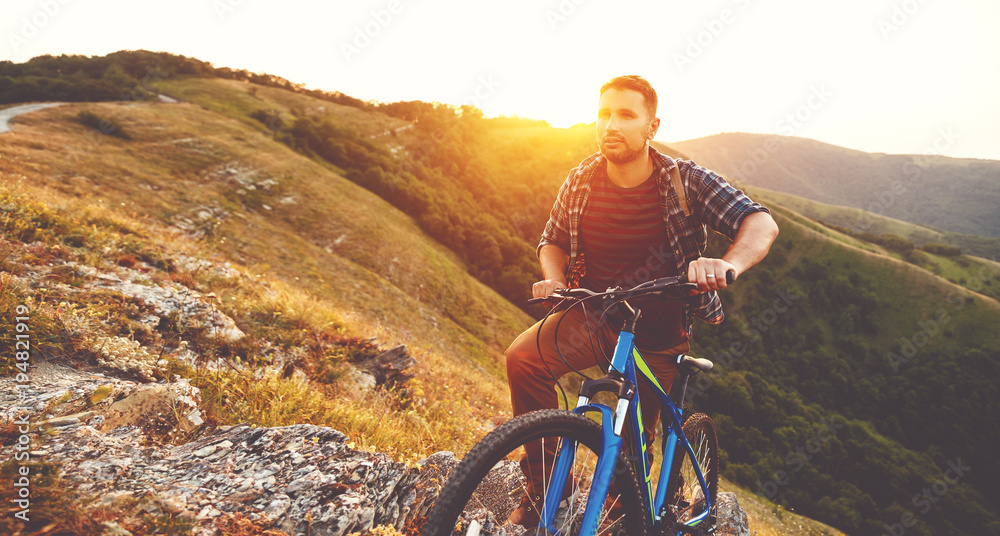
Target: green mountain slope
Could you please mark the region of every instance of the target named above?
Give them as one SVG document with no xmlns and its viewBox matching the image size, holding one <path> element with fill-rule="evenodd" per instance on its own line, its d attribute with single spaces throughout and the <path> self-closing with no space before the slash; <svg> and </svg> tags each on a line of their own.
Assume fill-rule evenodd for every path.
<svg viewBox="0 0 1000 536">
<path fill-rule="evenodd" d="M 695 350 L 719 362 L 722 373 L 704 382 L 697 405 L 718 417 L 721 441 L 727 448 L 729 477 L 850 534 L 878 534 L 905 513 L 923 511 L 923 504 L 913 505 L 913 496 L 940 479 L 949 462 L 973 463 L 978 469 L 965 475 L 953 494 L 941 498 L 942 505 L 921 515 L 915 533 L 963 534 L 975 527 L 997 526 L 982 498 L 996 495 L 997 465 L 990 453 L 997 439 L 994 377 L 1000 373 L 1000 336 L 994 327 L 1000 318 L 1000 304 L 896 259 L 831 240 L 827 229 L 779 207 L 773 207 L 782 233 L 767 259 L 739 281 L 728 297 L 728 321 L 700 329 Z M 982 284 L 998 284 L 1000 271 L 991 268 Z"/>
<path fill-rule="evenodd" d="M 727 133 L 672 144 L 706 166 L 715 169 L 750 185 L 795 195 L 829 204 L 847 206 L 945 231 L 988 237 L 1000 237 L 1000 213 L 996 209 L 996 201 L 1000 196 L 1000 162 L 974 159 L 961 159 L 924 155 L 890 155 L 859 152 L 807 139 L 755 134 Z M 868 218 L 862 218 L 856 226 L 869 226 Z"/>
<path fill-rule="evenodd" d="M 793 215 L 797 221 L 833 239 L 855 247 L 906 261 L 969 290 L 1000 300 L 1000 286 L 993 286 L 991 274 L 996 271 L 996 262 L 970 255 L 962 255 L 952 250 L 949 255 L 940 254 L 941 244 L 964 243 L 983 246 L 993 241 L 1000 245 L 1000 240 L 952 233 L 943 233 L 914 224 L 879 216 L 873 216 L 873 231 L 857 233 L 836 223 L 860 212 L 856 209 L 827 205 L 788 194 L 783 194 L 757 188 L 745 188 L 750 195 L 766 204 L 780 205 L 786 214 Z M 919 249 L 915 244 L 923 244 Z"/>
</svg>

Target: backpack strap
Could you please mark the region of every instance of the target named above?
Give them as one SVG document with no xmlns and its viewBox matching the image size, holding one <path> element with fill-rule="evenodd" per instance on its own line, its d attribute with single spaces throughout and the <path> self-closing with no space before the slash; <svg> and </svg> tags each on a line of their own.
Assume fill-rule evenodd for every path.
<svg viewBox="0 0 1000 536">
<path fill-rule="evenodd" d="M 670 179 L 685 217 L 690 217 L 690 208 L 687 202 L 686 194 L 680 177 L 679 166 L 675 163 L 674 167 L 669 170 Z"/>
</svg>

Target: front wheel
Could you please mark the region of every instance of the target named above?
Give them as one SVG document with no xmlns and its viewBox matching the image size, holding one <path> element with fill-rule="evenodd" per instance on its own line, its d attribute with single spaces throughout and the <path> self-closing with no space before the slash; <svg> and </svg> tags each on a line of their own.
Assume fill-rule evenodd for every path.
<svg viewBox="0 0 1000 536">
<path fill-rule="evenodd" d="M 570 475 L 571 484 L 564 488 L 564 499 L 555 517 L 559 535 L 578 535 L 601 445 L 601 427 L 586 417 L 562 410 L 540 410 L 517 417 L 500 426 L 481 440 L 460 463 L 438 497 L 422 531 L 422 536 L 549 534 L 532 526 L 526 529 L 506 521 L 527 495 L 530 506 L 540 511 L 543 503 L 537 497 L 544 497 L 551 485 L 552 460 L 563 440 L 576 441 L 576 453 Z M 620 456 L 615 468 L 612 490 L 601 514 L 598 535 L 620 534 L 645 535 L 644 512 L 633 468 L 624 456 Z"/>
<path fill-rule="evenodd" d="M 695 460 L 678 446 L 671 484 L 667 495 L 675 520 L 682 523 L 695 517 L 704 512 L 706 504 L 703 492 L 695 472 L 694 463 L 698 465 L 707 485 L 711 504 L 716 505 L 719 474 L 719 447 L 714 423 L 708 415 L 697 412 L 684 421 L 682 429 L 695 454 Z"/>
</svg>

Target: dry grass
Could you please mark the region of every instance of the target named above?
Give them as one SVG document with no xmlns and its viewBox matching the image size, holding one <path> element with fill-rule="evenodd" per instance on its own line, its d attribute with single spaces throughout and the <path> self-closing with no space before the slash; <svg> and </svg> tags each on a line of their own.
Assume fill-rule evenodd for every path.
<svg viewBox="0 0 1000 536">
<path fill-rule="evenodd" d="M 3 515 L 0 519 L 0 533 L 8 535 L 31 536 L 100 536 L 106 534 L 110 527 L 116 526 L 129 531 L 134 536 L 178 536 L 190 534 L 195 525 L 194 520 L 164 508 L 158 497 L 152 494 L 137 498 L 122 496 L 111 498 L 79 493 L 73 484 L 60 478 L 57 466 L 49 463 L 35 463 L 20 466 L 11 460 L 0 466 L 0 475 L 6 481 L 13 481 L 15 471 L 22 467 L 29 467 L 31 474 L 31 499 L 28 517 L 29 521 L 25 523 L 13 517 L 15 510 L 12 502 L 16 497 L 16 490 L 7 486 L 0 490 L 0 499 L 6 507 Z M 280 536 L 283 533 L 243 532 L 247 535 Z"/>
<path fill-rule="evenodd" d="M 149 274 L 154 281 L 174 281 L 217 297 L 219 309 L 234 318 L 253 341 L 232 346 L 200 341 L 199 352 L 252 363 L 266 343 L 287 349 L 304 348 L 309 360 L 327 361 L 330 383 L 273 378 L 249 382 L 243 373 L 213 374 L 192 369 L 217 421 L 277 425 L 307 422 L 335 427 L 350 435 L 359 447 L 384 451 L 412 461 L 438 450 L 464 451 L 509 410 L 502 366 L 497 362 L 503 348 L 531 319 L 469 276 L 454 255 L 425 236 L 408 217 L 324 167 L 294 153 L 251 126 L 190 105 L 98 103 L 68 105 L 21 117 L 17 135 L 0 138 L 5 165 L 0 184 L 12 195 L 67 224 L 31 239 L 70 251 L 78 262 L 103 268 L 153 266 Z M 408 392 L 357 393 L 337 375 L 337 367 L 352 356 L 339 341 L 372 338 L 385 346 L 405 343 L 418 361 Z M 234 163 L 251 168 L 279 183 L 274 191 L 253 198 L 218 171 Z M 245 275 L 233 281 L 178 270 L 169 261 L 178 253 L 231 265 Z M 198 239 L 181 232 L 172 223 L 203 205 L 224 210 L 227 216 Z M 115 120 L 132 135 L 132 141 L 98 136 L 72 120 L 84 108 Z M 222 404 L 210 394 L 239 386 Z M 199 334 L 189 328 L 165 336 L 197 338 Z M 108 317 L 125 314 L 114 306 L 108 306 Z M 331 113 L 356 113 L 331 106 Z"/>
<path fill-rule="evenodd" d="M 786 509 L 723 478 L 720 482 L 720 491 L 734 492 L 748 516 L 751 536 L 846 536 L 845 534 L 829 526 L 799 515 Z"/>
</svg>

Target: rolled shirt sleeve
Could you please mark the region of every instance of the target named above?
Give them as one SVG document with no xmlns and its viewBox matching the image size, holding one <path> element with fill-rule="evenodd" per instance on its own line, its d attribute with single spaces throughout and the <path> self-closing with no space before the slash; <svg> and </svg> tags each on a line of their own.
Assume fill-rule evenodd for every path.
<svg viewBox="0 0 1000 536">
<path fill-rule="evenodd" d="M 697 194 L 696 201 L 693 206 L 699 217 L 703 222 L 716 231 L 727 236 L 730 240 L 734 240 L 745 217 L 754 212 L 770 212 L 767 208 L 753 201 L 741 190 L 737 189 L 728 183 L 723 177 L 703 167 L 692 164 L 689 172 L 692 178 L 697 178 Z"/>
<path fill-rule="evenodd" d="M 569 255 L 570 251 L 570 239 L 568 205 L 568 198 L 571 188 L 571 178 L 568 178 L 561 186 L 550 212 L 550 217 L 543 230 L 540 241 L 536 249 L 536 256 L 540 255 L 541 247 L 548 245 L 556 245 Z"/>
</svg>

